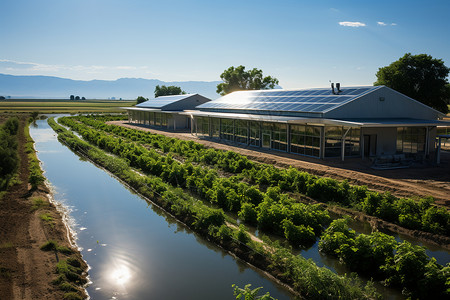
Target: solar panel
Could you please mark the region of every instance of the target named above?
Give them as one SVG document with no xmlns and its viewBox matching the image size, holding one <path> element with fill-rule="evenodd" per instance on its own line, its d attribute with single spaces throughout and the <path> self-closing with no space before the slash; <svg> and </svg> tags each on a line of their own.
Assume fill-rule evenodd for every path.
<svg viewBox="0 0 450 300">
<path fill-rule="evenodd" d="M 182 95 L 179 95 L 163 96 L 155 98 L 149 100 L 136 105 L 136 107 L 149 108 L 161 108 L 165 106 L 176 102 L 187 98 L 193 96 L 193 94 L 186 94 Z"/>
<path fill-rule="evenodd" d="M 333 109 L 341 105 L 351 101 L 360 96 L 379 87 L 351 87 L 347 88 L 342 88 L 340 94 L 333 94 L 330 88 L 324 88 L 300 90 L 274 90 L 252 91 L 239 91 L 224 96 L 216 100 L 211 101 L 196 107 L 201 110 L 206 110 L 214 108 L 216 110 L 223 110 L 224 112 L 228 109 L 253 111 L 251 110 L 274 111 L 305 112 L 322 113 Z"/>
</svg>

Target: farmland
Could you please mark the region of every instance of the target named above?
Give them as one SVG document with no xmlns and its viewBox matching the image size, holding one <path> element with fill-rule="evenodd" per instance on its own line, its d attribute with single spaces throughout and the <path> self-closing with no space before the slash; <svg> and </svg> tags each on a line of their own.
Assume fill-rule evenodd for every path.
<svg viewBox="0 0 450 300">
<path fill-rule="evenodd" d="M 34 112 L 45 113 L 74 113 L 97 112 L 122 112 L 121 107 L 127 107 L 135 104 L 135 100 L 79 100 L 57 99 L 7 99 L 5 100 L 0 100 L 0 112 L 5 113 L 17 112 L 20 113 Z"/>
<path fill-rule="evenodd" d="M 174 202 L 181 194 L 176 197 L 163 195 L 161 202 L 164 207 L 210 238 L 223 243 L 226 236 L 235 235 L 225 226 L 221 211 L 237 214 L 242 221 L 250 225 L 254 224 L 263 231 L 284 237 L 295 247 L 304 247 L 315 240 L 329 223 L 328 213 L 317 206 L 298 203 L 282 191 L 294 191 L 322 202 L 331 202 L 358 210 L 404 227 L 445 236 L 449 218 L 446 210 L 432 205 L 432 199 L 424 199 L 418 202 L 411 199 L 399 199 L 390 195 L 371 192 L 366 189 L 329 179 L 316 177 L 294 169 L 282 170 L 254 163 L 236 153 L 205 149 L 201 145 L 191 141 L 183 142 L 159 136 L 141 134 L 132 130 L 126 130 L 113 126 L 106 126 L 101 122 L 91 118 L 63 119 L 62 122 L 81 134 L 84 139 L 106 151 L 121 157 L 125 162 L 145 173 L 176 187 L 180 187 L 196 197 L 219 207 L 219 211 L 213 211 L 203 216 L 204 210 L 191 210 L 191 204 Z M 409 271 L 399 265 L 387 270 L 392 261 L 403 261 L 401 255 L 415 253 L 422 258 L 422 264 L 414 275 L 419 279 L 425 276 L 423 272 L 437 275 L 431 280 L 439 285 L 433 292 L 443 293 L 447 269 L 434 263 L 433 259 L 427 258 L 423 249 L 405 242 L 397 244 L 386 235 L 355 235 L 346 228 L 328 232 L 320 246 L 327 253 L 344 253 L 340 260 L 346 262 L 352 270 L 358 264 L 351 263 L 375 255 L 379 243 L 385 248 L 378 264 L 363 269 L 368 273 L 372 269 L 393 286 L 405 288 L 418 297 L 431 293 L 427 283 L 412 286 L 411 281 L 402 279 Z M 107 162 L 88 145 L 76 142 L 73 137 L 62 131 L 60 137 L 72 148 L 85 153 L 92 159 L 105 167 L 137 189 L 142 191 L 143 185 L 126 171 L 127 165 Z M 305 287 L 296 275 L 279 278 L 283 281 L 291 283 L 300 294 L 305 293 Z M 253 244 L 248 244 L 251 240 L 245 237 L 245 229 L 241 226 L 235 238 L 251 248 L 262 248 Z M 266 251 L 267 259 L 273 263 L 278 259 Z M 297 272 L 280 266 L 282 272 Z M 340 237 L 348 232 L 347 241 Z M 343 250 L 352 244 L 350 252 Z M 285 257 L 289 257 L 288 252 L 283 252 Z M 149 181 L 145 185 L 155 185 Z M 331 242 L 333 247 L 325 246 Z"/>
<path fill-rule="evenodd" d="M 377 224 L 392 224 L 389 228 L 395 232 L 407 231 L 429 237 L 446 249 L 449 233 L 449 215 L 445 196 L 436 204 L 423 189 L 420 197 L 404 198 L 406 191 L 393 191 L 363 187 L 358 182 L 324 177 L 318 173 L 309 173 L 296 166 L 289 167 L 267 161 L 263 162 L 240 151 L 235 151 L 228 145 L 205 146 L 201 140 L 183 139 L 148 132 L 114 125 L 123 123 L 124 115 L 62 117 L 57 121 L 77 132 L 83 141 L 51 119 L 50 123 L 63 144 L 107 170 L 147 199 L 161 207 L 200 236 L 266 272 L 290 287 L 294 294 L 321 299 L 324 293 L 330 295 L 343 295 L 347 298 L 372 298 L 374 294 L 369 283 L 336 274 L 325 268 L 317 268 L 314 262 L 297 255 L 300 249 L 306 249 L 315 243 L 321 253 L 362 277 L 387 284 L 399 293 L 403 288 L 407 296 L 422 298 L 427 295 L 444 296 L 449 267 L 433 258 L 424 247 L 401 241 L 372 227 L 372 232 L 355 232 L 347 219 L 341 218 L 345 209 L 354 220 L 358 215 Z M 335 208 L 341 209 L 339 216 L 329 213 Z M 257 228 L 261 235 L 255 235 L 251 228 Z M 261 153 L 267 160 L 269 153 Z M 33 183 L 31 169 L 29 183 Z M 121 202 L 130 201 L 122 198 Z"/>
</svg>

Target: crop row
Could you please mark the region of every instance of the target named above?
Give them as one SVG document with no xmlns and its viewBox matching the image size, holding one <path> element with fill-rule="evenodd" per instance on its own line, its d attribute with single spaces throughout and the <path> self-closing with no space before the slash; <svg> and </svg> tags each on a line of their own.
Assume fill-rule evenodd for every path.
<svg viewBox="0 0 450 300">
<path fill-rule="evenodd" d="M 175 188 L 154 176 L 142 176 L 131 170 L 128 160 L 106 154 L 93 145 L 79 139 L 72 133 L 57 124 L 53 119 L 49 119 L 49 124 L 58 134 L 58 139 L 67 145 L 73 150 L 82 153 L 93 161 L 111 172 L 145 196 L 161 206 L 200 234 L 220 245 L 240 257 L 270 272 L 283 281 L 293 286 L 300 295 L 309 299 L 366 299 L 374 297 L 373 289 L 369 286 L 364 287 L 359 280 L 337 275 L 325 268 L 319 268 L 311 261 L 292 254 L 289 250 L 278 245 L 258 242 L 251 240 L 241 226 L 238 230 L 233 229 L 224 224 L 224 214 L 222 209 L 213 209 L 196 200 L 179 188 Z"/>
<path fill-rule="evenodd" d="M 272 165 L 263 164 L 251 161 L 246 157 L 235 152 L 206 148 L 201 144 L 191 141 L 186 141 L 106 124 L 104 122 L 111 118 L 107 116 L 99 116 L 89 117 L 83 116 L 76 119 L 94 128 L 117 135 L 133 141 L 148 145 L 167 153 L 174 153 L 184 157 L 188 161 L 207 164 L 231 173 L 242 174 L 249 182 L 263 186 L 279 187 L 283 191 L 301 193 L 321 202 L 330 203 L 336 203 L 343 206 L 348 207 L 399 225 L 409 229 L 420 230 L 443 235 L 450 236 L 450 212 L 446 209 L 435 206 L 431 197 L 419 199 L 418 201 L 408 198 L 397 198 L 388 192 L 382 193 L 368 190 L 366 186 L 350 186 L 347 181 L 339 181 L 334 179 L 312 175 L 294 168 L 282 169 L 277 168 Z"/>
<path fill-rule="evenodd" d="M 303 225 L 298 226 L 291 221 L 292 219 L 298 222 L 311 222 L 307 215 L 303 214 L 301 209 L 297 210 L 295 206 L 300 204 L 282 206 L 291 200 L 285 195 L 281 195 L 279 187 L 270 187 L 261 200 L 261 192 L 254 190 L 250 193 L 249 201 L 242 202 L 239 217 L 247 222 L 257 224 L 261 230 L 269 231 L 274 228 L 277 233 L 283 232 L 285 237 L 296 245 L 300 244 L 304 245 L 315 240 L 314 232 Z M 226 186 L 230 189 L 227 194 L 220 190 L 216 197 L 216 203 L 222 206 L 229 201 L 229 197 L 231 192 L 231 198 L 235 200 L 234 194 L 240 193 L 236 186 Z M 359 272 L 366 270 L 372 275 L 372 269 L 366 269 L 365 266 L 371 263 L 366 262 L 358 264 L 358 259 L 346 260 L 342 259 L 342 261 Z M 411 287 L 401 281 L 396 283 L 394 279 L 406 276 L 402 271 L 394 272 L 389 276 L 382 277 L 396 286 Z M 370 261 L 372 253 L 366 249 L 360 250 L 353 245 L 347 254 L 348 258 L 353 252 L 355 257 L 361 256 L 359 253 L 365 253 L 362 257 Z M 85 137 L 90 136 L 85 132 L 91 132 L 93 130 L 75 122 L 63 122 L 75 128 Z M 394 238 L 377 232 L 374 236 L 382 236 L 385 238 L 379 241 L 379 246 L 389 248 L 389 240 Z M 443 273 L 442 268 L 437 265 L 433 270 L 439 270 L 432 279 L 442 283 Z M 328 236 L 324 235 L 321 240 L 321 245 L 326 245 Z M 286 218 L 286 209 L 290 209 L 291 218 Z M 337 255 L 333 252 L 327 251 L 325 246 L 323 251 L 332 255 Z M 218 180 L 227 183 L 229 179 L 221 178 Z M 419 293 L 416 289 L 411 291 L 415 296 Z M 258 203 L 255 211 L 252 200 Z M 435 292 L 442 293 L 442 289 L 435 289 Z M 365 236 L 361 234 L 357 241 Z M 430 260 L 425 254 L 425 259 Z M 429 285 L 424 285 L 423 290 Z M 408 254 L 412 256 L 415 252 Z M 362 265 L 362 269 L 357 267 Z M 394 266 L 391 270 L 396 270 Z M 385 246 L 382 242 L 386 242 Z M 443 287 L 438 284 L 436 286 Z M 109 135 L 108 138 L 113 138 Z M 170 157 L 170 155 L 164 158 Z"/>
<path fill-rule="evenodd" d="M 322 233 L 324 226 L 328 225 L 331 220 L 327 211 L 317 205 L 298 203 L 291 198 L 281 193 L 279 187 L 270 187 L 265 194 L 254 186 L 241 181 L 239 176 L 233 176 L 228 178 L 220 177 L 216 170 L 194 165 L 189 162 L 181 163 L 173 159 L 171 155 L 163 155 L 152 149 L 148 149 L 140 145 L 126 142 L 121 139 L 95 130 L 85 125 L 68 118 L 61 118 L 60 122 L 76 131 L 86 140 L 105 150 L 128 160 L 131 166 L 141 169 L 144 173 L 156 176 L 171 184 L 188 190 L 203 199 L 224 209 L 238 214 L 245 222 L 256 225 L 265 232 L 273 232 L 285 237 L 296 246 L 301 245 L 305 246 L 314 243 L 317 237 Z"/>
<path fill-rule="evenodd" d="M 346 219 L 335 219 L 323 234 L 319 243 L 320 251 L 337 257 L 355 271 L 374 277 L 383 278 L 388 285 L 404 288 L 403 293 L 415 299 L 442 299 L 450 297 L 450 262 L 444 267 L 436 263 L 436 259 L 427 257 L 424 247 L 413 245 L 406 241 L 399 243 L 391 236 L 378 232 L 370 234 L 358 234 L 350 229 Z"/>
<path fill-rule="evenodd" d="M 7 119 L 5 123 L 0 126 L 0 192 L 6 190 L 10 185 L 18 167 L 19 162 L 19 158 L 17 154 L 18 144 L 17 136 L 19 127 L 19 121 L 17 117 L 12 117 Z"/>
<path fill-rule="evenodd" d="M 304 214 L 306 204 L 295 203 L 289 198 L 281 192 L 279 187 L 269 187 L 266 193 L 262 193 L 254 187 L 246 190 L 247 185 L 241 182 L 236 185 L 232 185 L 238 177 L 224 178 L 218 178 L 214 170 L 208 170 L 186 163 L 193 168 L 198 168 L 208 173 L 198 174 L 201 175 L 192 181 L 196 183 L 194 186 L 204 186 L 204 176 L 213 173 L 214 177 L 209 178 L 214 182 L 209 185 L 213 191 L 207 190 L 197 194 L 202 195 L 206 195 L 205 199 L 212 201 L 222 207 L 233 211 L 233 206 L 240 207 L 239 214 L 240 218 L 249 223 L 257 224 L 260 229 L 267 231 L 274 231 L 279 234 L 284 234 L 285 237 L 295 245 L 306 245 L 315 241 L 315 231 L 320 232 L 323 227 L 329 220 L 328 214 L 321 222 L 317 222 L 319 217 L 325 217 L 322 215 Z M 98 135 L 104 138 L 100 144 L 113 146 L 115 141 L 119 141 L 123 144 L 123 140 L 96 132 L 91 128 L 71 120 L 64 119 L 61 121 L 75 129 L 86 139 L 94 142 L 99 140 Z M 170 155 L 164 156 L 132 143 L 125 143 L 127 146 L 140 148 L 140 152 L 137 152 L 141 159 L 146 155 L 146 151 L 150 151 L 157 157 L 167 162 L 171 157 Z M 180 177 L 179 179 L 170 183 L 189 188 L 181 183 L 187 178 Z M 135 152 L 126 151 L 126 155 L 132 165 Z M 168 180 L 166 173 L 160 171 L 158 166 L 158 172 L 154 174 Z M 111 152 L 121 156 L 116 145 Z M 174 162 L 183 168 L 183 165 L 171 159 L 168 170 Z M 242 195 L 241 199 L 246 197 L 243 203 L 233 201 L 239 201 L 239 194 Z M 207 194 L 214 194 L 213 199 L 208 199 Z M 353 267 L 352 261 L 342 261 Z M 326 234 L 322 239 L 321 243 L 327 240 Z M 319 228 L 313 228 L 310 224 L 315 224 Z M 397 278 L 393 275 L 385 278 Z M 388 238 L 389 236 L 378 233 Z M 360 271 L 357 267 L 355 271 Z M 197 190 L 189 189 L 196 192 Z"/>
</svg>

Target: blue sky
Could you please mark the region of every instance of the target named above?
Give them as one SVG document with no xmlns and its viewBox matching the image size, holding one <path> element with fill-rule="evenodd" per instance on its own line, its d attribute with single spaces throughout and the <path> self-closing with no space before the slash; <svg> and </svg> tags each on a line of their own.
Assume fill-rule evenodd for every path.
<svg viewBox="0 0 450 300">
<path fill-rule="evenodd" d="M 230 0 L 148 1 L 142 0 L 1 0 L 0 53 L 0 73 L 19 75 L 46 75 L 85 80 L 98 79 L 112 80 L 123 77 L 158 79 L 167 81 L 220 80 L 220 75 L 227 67 L 242 65 L 263 70 L 264 74 L 276 77 L 284 88 L 328 87 L 329 80 L 347 85 L 370 85 L 375 81 L 378 68 L 389 64 L 409 52 L 416 54 L 425 53 L 441 59 L 450 67 L 450 1 L 381 0 L 377 1 L 322 1 L 280 0 L 276 1 Z"/>
</svg>

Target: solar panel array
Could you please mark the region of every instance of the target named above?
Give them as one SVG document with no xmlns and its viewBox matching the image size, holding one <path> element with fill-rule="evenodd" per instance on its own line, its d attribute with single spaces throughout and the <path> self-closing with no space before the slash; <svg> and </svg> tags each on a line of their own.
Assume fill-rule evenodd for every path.
<svg viewBox="0 0 450 300">
<path fill-rule="evenodd" d="M 183 95 L 179 95 L 163 96 L 155 98 L 149 100 L 136 105 L 136 107 L 149 108 L 162 108 L 165 106 L 176 102 L 192 96 L 192 94 L 185 94 Z"/>
<path fill-rule="evenodd" d="M 378 87 L 354 87 L 352 88 L 343 88 L 339 94 L 333 94 L 331 89 L 284 90 L 240 91 L 228 94 L 216 100 L 205 103 L 196 107 L 199 109 L 203 109 L 207 110 L 212 109 L 215 111 L 220 110 L 244 110 L 275 111 L 296 112 L 319 113 L 324 113 L 352 100 Z"/>
</svg>

